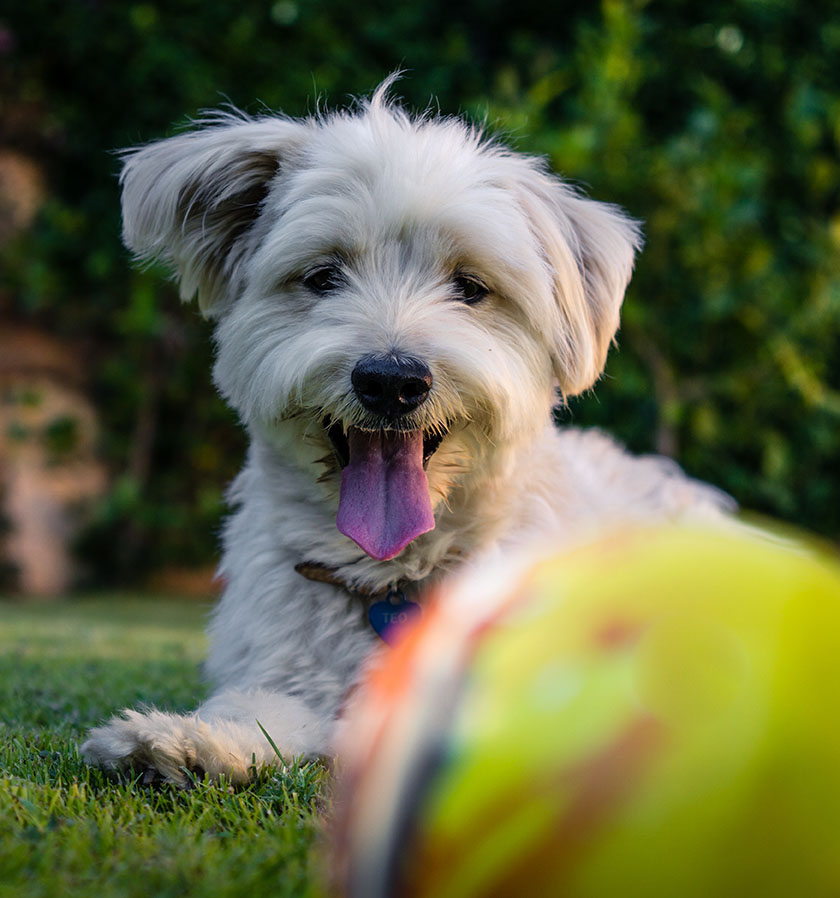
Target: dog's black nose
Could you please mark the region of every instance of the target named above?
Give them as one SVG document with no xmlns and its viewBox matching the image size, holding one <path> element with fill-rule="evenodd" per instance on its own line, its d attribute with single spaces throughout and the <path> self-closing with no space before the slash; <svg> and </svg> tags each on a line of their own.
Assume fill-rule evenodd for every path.
<svg viewBox="0 0 840 898">
<path fill-rule="evenodd" d="M 354 392 L 366 409 L 378 415 L 394 419 L 406 414 L 421 405 L 428 397 L 432 383 L 432 374 L 428 367 L 418 359 L 410 357 L 382 356 L 366 356 L 359 360 L 352 372 L 351 379 Z"/>
</svg>

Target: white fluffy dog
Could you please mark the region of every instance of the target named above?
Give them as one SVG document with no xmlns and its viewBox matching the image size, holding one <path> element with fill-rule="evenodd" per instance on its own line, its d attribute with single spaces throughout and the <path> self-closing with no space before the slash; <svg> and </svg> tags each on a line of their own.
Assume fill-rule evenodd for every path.
<svg viewBox="0 0 840 898">
<path fill-rule="evenodd" d="M 190 715 L 128 710 L 91 732 L 82 749 L 88 760 L 110 769 L 135 767 L 182 785 L 189 769 L 244 782 L 256 764 L 277 762 L 263 728 L 286 755 L 329 753 L 333 729 L 363 658 L 380 642 L 368 619 L 368 608 L 394 589 L 412 598 L 459 565 L 545 539 L 572 540 L 606 523 L 721 514 L 728 501 L 659 458 L 632 458 L 600 433 L 554 428 L 551 412 L 558 400 L 590 388 L 602 371 L 640 239 L 638 227 L 616 207 L 587 199 L 547 171 L 542 161 L 512 152 L 458 119 L 409 115 L 388 99 L 388 82 L 352 111 L 297 119 L 219 114 L 197 130 L 130 151 L 122 175 L 125 242 L 139 257 L 171 262 L 185 300 L 197 293 L 202 311 L 216 321 L 215 383 L 250 432 L 248 463 L 229 491 L 235 510 L 224 531 L 224 593 L 212 622 L 207 668 L 214 695 Z"/>
</svg>

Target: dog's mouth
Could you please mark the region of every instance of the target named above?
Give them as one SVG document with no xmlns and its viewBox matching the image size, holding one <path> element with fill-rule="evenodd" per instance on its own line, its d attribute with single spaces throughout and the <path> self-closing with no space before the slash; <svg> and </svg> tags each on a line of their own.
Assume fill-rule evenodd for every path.
<svg viewBox="0 0 840 898">
<path fill-rule="evenodd" d="M 338 530 L 353 540 L 371 557 L 378 560 L 388 560 L 396 556 L 412 541 L 435 526 L 427 477 L 425 469 L 430 458 L 439 447 L 445 433 L 428 433 L 420 430 L 406 431 L 391 429 L 365 430 L 350 426 L 346 432 L 339 422 L 334 422 L 327 416 L 323 424 L 341 465 L 342 470 L 339 506 L 336 523 Z"/>
<path fill-rule="evenodd" d="M 322 423 L 342 469 L 348 465 L 350 460 L 350 449 L 347 435 L 340 422 L 334 422 L 328 414 L 323 419 Z M 422 463 L 425 470 L 429 461 L 440 446 L 448 431 L 445 427 L 433 433 L 428 431 L 423 432 L 423 445 Z M 404 438 L 410 432 L 395 430 L 383 430 L 382 433 L 392 435 L 395 439 Z"/>
</svg>

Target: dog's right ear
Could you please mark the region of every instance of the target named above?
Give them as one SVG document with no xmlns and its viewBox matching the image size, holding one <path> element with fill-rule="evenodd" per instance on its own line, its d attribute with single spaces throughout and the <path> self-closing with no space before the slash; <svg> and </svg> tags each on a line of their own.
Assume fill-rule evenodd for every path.
<svg viewBox="0 0 840 898">
<path fill-rule="evenodd" d="M 189 300 L 197 291 L 201 312 L 208 317 L 219 313 L 236 289 L 241 263 L 249 249 L 247 239 L 274 177 L 305 140 L 308 129 L 306 123 L 278 117 L 254 119 L 239 115 L 222 114 L 206 122 L 200 129 L 127 151 L 121 176 L 124 243 L 141 259 L 165 261 L 175 268 L 182 299 Z"/>
</svg>

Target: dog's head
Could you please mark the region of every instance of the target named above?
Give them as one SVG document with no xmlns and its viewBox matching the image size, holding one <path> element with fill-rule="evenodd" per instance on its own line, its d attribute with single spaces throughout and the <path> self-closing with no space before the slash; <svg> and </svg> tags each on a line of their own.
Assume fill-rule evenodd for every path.
<svg viewBox="0 0 840 898">
<path fill-rule="evenodd" d="M 615 207 L 588 200 L 548 172 L 541 161 L 508 151 L 460 120 L 409 115 L 387 99 L 385 86 L 355 110 L 300 120 L 221 115 L 197 130 L 129 152 L 122 177 L 125 242 L 141 257 L 163 259 L 174 265 L 185 300 L 197 293 L 203 313 L 217 319 L 216 384 L 244 421 L 309 470 L 339 501 L 338 526 L 374 558 L 389 559 L 435 523 L 434 514 L 456 490 L 476 488 L 500 451 L 533 438 L 544 426 L 558 390 L 568 396 L 586 389 L 598 378 L 619 321 L 619 310 L 639 242 L 638 228 Z"/>
</svg>

